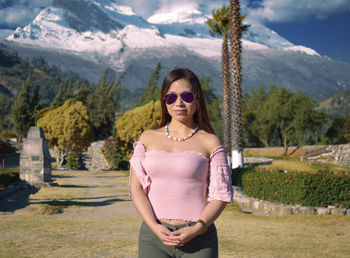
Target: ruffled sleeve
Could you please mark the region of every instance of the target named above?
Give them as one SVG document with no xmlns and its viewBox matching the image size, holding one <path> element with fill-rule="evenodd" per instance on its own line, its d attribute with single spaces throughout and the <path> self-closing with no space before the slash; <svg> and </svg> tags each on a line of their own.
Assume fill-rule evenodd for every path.
<svg viewBox="0 0 350 258">
<path fill-rule="evenodd" d="M 151 179 L 150 178 L 143 167 L 142 162 L 145 158 L 145 146 L 140 142 L 135 142 L 133 146 L 134 148 L 134 152 L 129 162 L 130 162 L 130 169 L 133 168 L 138 179 L 142 186 L 145 193 L 147 194 L 151 183 Z"/>
<path fill-rule="evenodd" d="M 220 145 L 220 146 L 216 148 L 210 156 L 209 179 L 208 198 L 208 202 L 212 200 L 220 200 L 226 202 L 233 202 L 233 191 L 231 177 L 232 171 L 227 161 L 227 155 L 224 146 Z"/>
</svg>

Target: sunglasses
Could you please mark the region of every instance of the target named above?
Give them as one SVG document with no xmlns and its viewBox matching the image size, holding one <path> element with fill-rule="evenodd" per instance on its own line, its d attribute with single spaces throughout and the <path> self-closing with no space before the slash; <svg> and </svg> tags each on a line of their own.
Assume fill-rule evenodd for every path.
<svg viewBox="0 0 350 258">
<path fill-rule="evenodd" d="M 166 94 L 164 97 L 165 102 L 169 105 L 175 103 L 178 97 L 178 95 L 174 93 L 169 93 L 171 94 Z M 193 93 L 189 92 L 184 92 L 180 94 L 182 100 L 188 103 L 192 103 L 194 99 L 194 97 Z"/>
</svg>

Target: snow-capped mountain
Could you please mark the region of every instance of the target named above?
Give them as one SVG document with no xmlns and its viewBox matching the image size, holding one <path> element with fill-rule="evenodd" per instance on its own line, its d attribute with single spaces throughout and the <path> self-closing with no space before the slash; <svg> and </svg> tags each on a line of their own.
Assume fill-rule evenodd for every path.
<svg viewBox="0 0 350 258">
<path fill-rule="evenodd" d="M 73 1 L 61 0 L 56 0 L 53 7 L 44 8 L 30 24 L 23 28 L 18 28 L 7 40 L 14 41 L 18 43 L 39 46 L 43 48 L 73 51 L 80 53 L 91 53 L 104 56 L 113 55 L 128 48 L 173 47 L 184 47 L 206 57 L 220 56 L 220 46 L 221 40 L 210 35 L 205 21 L 210 18 L 196 9 L 179 8 L 170 12 L 157 13 L 145 20 L 139 16 L 129 7 L 119 5 L 116 1 L 94 0 L 77 0 Z M 252 25 L 248 33 L 244 36 L 243 47 L 256 49 L 269 48 L 301 51 L 310 54 L 318 54 L 304 47 L 297 47 L 262 25 Z M 94 61 L 91 55 L 89 60 Z"/>
<path fill-rule="evenodd" d="M 203 13 L 195 6 L 189 6 L 158 10 L 146 20 L 136 14 L 130 7 L 121 5 L 115 0 L 54 0 L 53 5 L 42 10 L 32 22 L 23 28 L 17 28 L 15 32 L 7 38 L 4 44 L 23 55 L 38 55 L 45 56 L 50 63 L 59 64 L 66 70 L 78 72 L 84 77 L 94 80 L 100 78 L 99 72 L 108 67 L 117 72 L 129 69 L 127 77 L 130 88 L 137 88 L 144 87 L 147 78 L 157 62 L 161 61 L 164 69 L 170 69 L 177 65 L 190 67 L 196 70 L 200 76 L 211 76 L 216 87 L 220 89 L 220 74 L 221 39 L 211 35 L 205 22 L 209 17 Z M 292 88 L 295 78 L 289 78 L 293 70 L 295 77 L 304 77 L 305 84 L 295 86 L 304 89 L 306 84 L 310 85 L 310 81 L 315 80 L 315 89 L 321 84 L 325 84 L 329 87 L 339 88 L 339 84 L 328 79 L 320 82 L 316 71 L 310 74 L 305 67 L 309 65 L 314 67 L 319 59 L 323 65 L 332 60 L 322 57 L 314 50 L 301 46 L 296 46 L 273 31 L 260 24 L 251 24 L 247 33 L 243 35 L 242 43 L 243 47 L 243 88 L 251 89 L 271 84 L 275 84 Z M 262 70 L 269 66 L 273 67 L 265 72 L 266 76 L 260 76 L 259 80 L 255 80 L 255 69 L 260 66 Z M 342 87 L 350 87 L 350 77 L 339 78 L 343 82 Z M 295 67 L 306 62 L 304 69 L 299 71 L 292 66 L 288 66 L 292 61 Z M 273 64 L 277 64 L 278 68 L 282 74 L 270 76 L 276 72 Z M 327 69 L 338 69 L 329 63 Z M 258 63 L 252 64 L 252 60 Z"/>
</svg>

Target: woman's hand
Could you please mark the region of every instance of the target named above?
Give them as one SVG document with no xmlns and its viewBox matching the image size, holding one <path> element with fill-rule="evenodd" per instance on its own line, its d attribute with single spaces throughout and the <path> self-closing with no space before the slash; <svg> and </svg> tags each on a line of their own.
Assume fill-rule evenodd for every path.
<svg viewBox="0 0 350 258">
<path fill-rule="evenodd" d="M 172 247 L 180 246 L 181 242 L 179 239 L 175 238 L 172 236 L 173 232 L 168 229 L 168 228 L 161 224 L 156 223 L 153 227 L 152 225 L 152 230 L 163 243 L 168 246 L 174 246 Z"/>
<path fill-rule="evenodd" d="M 197 223 L 197 224 L 179 229 L 175 231 L 171 232 L 171 236 L 168 238 L 171 239 L 173 241 L 177 241 L 180 243 L 176 246 L 182 246 L 184 245 L 191 240 L 202 233 L 203 231 L 203 227 L 202 225 Z"/>
</svg>

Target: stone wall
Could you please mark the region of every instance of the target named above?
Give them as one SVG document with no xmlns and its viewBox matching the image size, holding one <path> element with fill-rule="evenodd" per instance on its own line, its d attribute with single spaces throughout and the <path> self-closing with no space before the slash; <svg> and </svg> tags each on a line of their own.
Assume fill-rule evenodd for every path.
<svg viewBox="0 0 350 258">
<path fill-rule="evenodd" d="M 327 215 L 342 216 L 346 215 L 350 216 L 350 209 L 338 208 L 334 206 L 322 207 L 308 207 L 297 205 L 293 206 L 291 205 L 287 205 L 260 200 L 246 196 L 243 192 L 241 188 L 234 186 L 234 202 L 238 204 L 244 212 L 247 212 L 259 215 L 272 216 L 277 216 L 300 215 Z"/>
<path fill-rule="evenodd" d="M 350 167 L 350 144 L 346 144 L 342 145 L 331 145 L 325 146 L 308 153 L 300 158 L 302 162 L 303 161 L 306 161 L 310 163 L 329 163 L 337 165 L 346 167 Z"/>
</svg>

